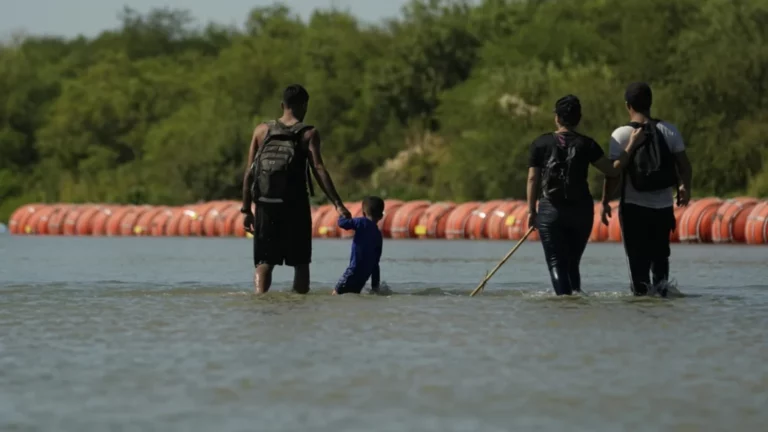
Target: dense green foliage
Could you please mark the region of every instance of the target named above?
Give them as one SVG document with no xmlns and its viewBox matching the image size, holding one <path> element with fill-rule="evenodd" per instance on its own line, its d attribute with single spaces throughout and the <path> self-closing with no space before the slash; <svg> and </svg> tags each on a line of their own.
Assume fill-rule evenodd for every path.
<svg viewBox="0 0 768 432">
<path fill-rule="evenodd" d="M 761 0 L 516 0 L 484 0 L 479 4 L 456 1 L 422 0 L 411 3 L 399 20 L 368 27 L 342 11 L 316 11 L 306 23 L 281 6 L 253 10 L 242 30 L 213 26 L 194 28 L 187 13 L 159 9 L 143 17 L 126 9 L 122 27 L 93 38 L 22 37 L 0 47 L 0 220 L 22 203 L 36 201 L 150 203 L 174 204 L 239 196 L 244 161 L 253 127 L 259 122 L 279 115 L 279 94 L 286 84 L 302 82 L 311 93 L 308 121 L 321 129 L 326 161 L 344 198 L 353 199 L 372 191 L 389 197 L 463 200 L 524 197 L 528 145 L 535 136 L 553 128 L 551 105 L 562 95 L 572 92 L 581 98 L 586 113 L 581 129 L 606 147 L 610 131 L 627 120 L 622 101 L 625 84 L 639 79 L 651 82 L 655 92 L 655 115 L 676 123 L 686 139 L 694 170 L 694 195 L 768 194 L 768 3 Z M 594 191 L 598 193 L 598 176 L 594 173 Z"/>
</svg>

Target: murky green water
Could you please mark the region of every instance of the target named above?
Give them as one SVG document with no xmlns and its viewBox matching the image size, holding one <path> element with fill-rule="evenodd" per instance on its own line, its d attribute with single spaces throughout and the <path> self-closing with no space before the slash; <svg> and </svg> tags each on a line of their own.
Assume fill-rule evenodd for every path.
<svg viewBox="0 0 768 432">
<path fill-rule="evenodd" d="M 672 272 L 686 298 L 637 300 L 628 296 L 626 264 L 619 244 L 589 245 L 582 271 L 589 298 L 552 298 L 539 243 L 526 244 L 492 280 L 482 297 L 466 296 L 510 246 L 508 242 L 386 241 L 383 277 L 397 294 L 390 297 L 328 295 L 348 259 L 349 241 L 316 241 L 312 294 L 304 297 L 286 293 L 292 272 L 283 268 L 276 273 L 277 294 L 252 297 L 250 242 L 235 239 L 33 238 L 1 236 L 0 241 L 0 430 L 5 431 L 425 431 L 763 431 L 768 415 L 768 248 L 675 246 Z"/>
</svg>

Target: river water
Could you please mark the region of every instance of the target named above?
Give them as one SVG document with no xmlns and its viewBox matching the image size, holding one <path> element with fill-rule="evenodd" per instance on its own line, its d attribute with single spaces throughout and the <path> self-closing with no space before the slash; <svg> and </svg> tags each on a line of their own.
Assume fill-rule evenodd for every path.
<svg viewBox="0 0 768 432">
<path fill-rule="evenodd" d="M 508 242 L 386 241 L 381 277 L 395 291 L 391 297 L 328 295 L 348 260 L 349 240 L 315 241 L 311 295 L 289 294 L 291 269 L 276 270 L 274 294 L 252 296 L 250 242 L 242 239 L 150 238 L 58 238 L 14 237 L 0 236 L 0 431 L 291 431 L 419 431 L 758 431 L 768 422 L 768 247 L 675 245 L 671 270 L 684 297 L 636 299 L 628 295 L 626 264 L 619 244 L 590 244 L 581 268 L 587 297 L 556 298 L 551 295 L 540 243 L 525 244 L 477 298 L 467 295 L 512 245 Z"/>
</svg>

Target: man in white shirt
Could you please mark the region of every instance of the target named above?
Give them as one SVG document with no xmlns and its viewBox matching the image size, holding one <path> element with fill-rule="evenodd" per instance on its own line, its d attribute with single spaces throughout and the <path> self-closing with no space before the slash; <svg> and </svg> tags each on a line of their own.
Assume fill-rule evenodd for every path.
<svg viewBox="0 0 768 432">
<path fill-rule="evenodd" d="M 633 83 L 628 86 L 625 93 L 626 107 L 630 117 L 630 124 L 618 128 L 611 134 L 609 158 L 615 160 L 627 145 L 634 128 L 649 126 L 649 145 L 657 147 L 659 151 L 650 155 L 660 160 L 668 158 L 666 164 L 662 162 L 657 165 L 657 172 L 652 174 L 672 180 L 660 183 L 647 182 L 648 164 L 639 168 L 631 160 L 621 179 L 606 177 L 603 190 L 603 209 L 602 220 L 606 225 L 611 212 L 609 201 L 618 189 L 621 197 L 619 211 L 623 240 L 629 263 L 633 294 L 646 295 L 650 285 L 659 286 L 661 295 L 666 295 L 663 282 L 667 281 L 669 276 L 670 234 L 675 228 L 674 204 L 675 200 L 673 189 L 677 188 L 677 206 L 685 206 L 689 203 L 692 171 L 682 137 L 673 124 L 651 118 L 652 92 L 647 83 Z M 668 169 L 668 176 L 661 173 L 663 169 Z"/>
</svg>

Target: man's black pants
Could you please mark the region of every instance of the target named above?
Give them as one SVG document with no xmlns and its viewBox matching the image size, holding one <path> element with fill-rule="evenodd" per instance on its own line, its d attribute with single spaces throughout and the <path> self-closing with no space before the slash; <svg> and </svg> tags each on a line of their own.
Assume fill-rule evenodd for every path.
<svg viewBox="0 0 768 432">
<path fill-rule="evenodd" d="M 676 228 L 676 224 L 673 207 L 657 209 L 626 203 L 621 203 L 619 212 L 623 241 L 628 258 L 631 277 L 632 290 L 635 295 L 646 295 L 651 282 L 655 285 L 663 281 L 667 281 L 669 277 L 670 233 Z"/>
</svg>

